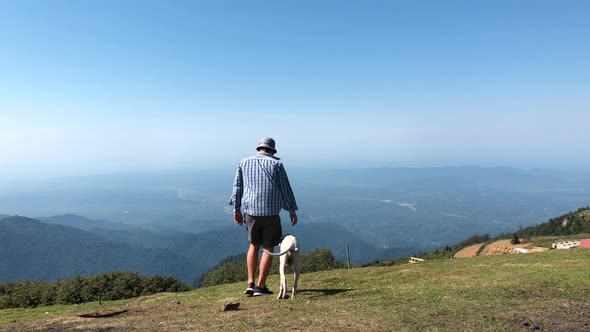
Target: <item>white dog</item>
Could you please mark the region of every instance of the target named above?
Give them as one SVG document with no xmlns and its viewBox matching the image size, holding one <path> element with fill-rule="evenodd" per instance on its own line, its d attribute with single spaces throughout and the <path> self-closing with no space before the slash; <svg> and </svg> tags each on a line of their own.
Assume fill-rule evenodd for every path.
<svg viewBox="0 0 590 332">
<path fill-rule="evenodd" d="M 280 290 L 277 299 L 288 299 L 287 290 L 287 283 L 285 273 L 285 267 L 288 265 L 294 267 L 294 280 L 291 298 L 295 300 L 297 289 L 298 281 L 301 269 L 300 264 L 299 245 L 295 236 L 288 234 L 284 236 L 279 245 L 280 251 L 279 253 L 273 253 L 267 250 L 263 250 L 268 254 L 275 256 L 280 256 L 280 264 L 279 268 L 280 276 Z"/>
</svg>

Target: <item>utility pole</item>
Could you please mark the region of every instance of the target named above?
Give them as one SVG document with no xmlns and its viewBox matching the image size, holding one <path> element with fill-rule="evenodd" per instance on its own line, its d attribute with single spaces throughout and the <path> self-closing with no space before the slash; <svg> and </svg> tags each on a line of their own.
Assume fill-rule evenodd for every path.
<svg viewBox="0 0 590 332">
<path fill-rule="evenodd" d="M 347 264 L 349 271 L 351 267 L 350 262 L 350 257 L 349 244 L 346 244 L 346 248 Z"/>
</svg>

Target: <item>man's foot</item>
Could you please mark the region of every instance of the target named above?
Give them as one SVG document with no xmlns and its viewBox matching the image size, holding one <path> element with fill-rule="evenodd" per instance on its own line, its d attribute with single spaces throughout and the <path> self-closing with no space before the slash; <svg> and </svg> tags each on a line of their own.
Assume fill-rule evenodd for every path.
<svg viewBox="0 0 590 332">
<path fill-rule="evenodd" d="M 251 296 L 255 293 L 255 289 L 258 287 L 255 287 L 255 285 L 253 282 L 248 284 L 246 290 L 245 289 L 244 294 Z"/>
<path fill-rule="evenodd" d="M 254 292 L 253 295 L 253 296 L 268 295 L 273 294 L 273 292 L 269 290 L 265 285 L 264 287 L 260 288 L 261 287 L 256 287 Z"/>
</svg>

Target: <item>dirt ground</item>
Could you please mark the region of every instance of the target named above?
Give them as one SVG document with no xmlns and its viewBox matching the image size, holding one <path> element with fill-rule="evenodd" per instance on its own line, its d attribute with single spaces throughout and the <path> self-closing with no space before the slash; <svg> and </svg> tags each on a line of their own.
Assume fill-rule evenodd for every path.
<svg viewBox="0 0 590 332">
<path fill-rule="evenodd" d="M 503 247 L 509 249 L 521 248 L 525 248 L 529 247 L 532 243 L 510 244 L 511 240 L 507 239 L 503 239 L 505 240 L 499 240 L 491 243 L 487 245 L 486 246 L 480 254 L 482 256 L 486 256 L 491 255 L 490 251 L 495 247 Z"/>
<path fill-rule="evenodd" d="M 485 243 L 480 243 L 478 244 L 472 245 L 464 248 L 458 251 L 454 256 L 456 258 L 464 258 L 475 257 L 477 252 L 480 248 L 480 247 L 485 245 Z"/>
<path fill-rule="evenodd" d="M 546 331 L 565 332 L 590 331 L 590 303 L 579 302 L 575 301 L 566 300 L 564 301 L 554 301 L 550 303 L 539 302 L 536 307 L 533 305 L 528 307 L 521 313 L 521 317 L 516 316 L 517 325 L 515 327 L 514 331 Z M 546 310 L 549 306 L 553 310 Z"/>
</svg>

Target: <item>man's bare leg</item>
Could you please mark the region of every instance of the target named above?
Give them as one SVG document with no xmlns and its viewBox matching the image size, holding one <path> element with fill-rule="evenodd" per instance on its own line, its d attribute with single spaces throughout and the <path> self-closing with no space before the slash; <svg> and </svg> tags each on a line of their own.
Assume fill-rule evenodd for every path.
<svg viewBox="0 0 590 332">
<path fill-rule="evenodd" d="M 263 288 L 266 284 L 266 280 L 270 271 L 270 269 L 272 265 L 273 256 L 268 254 L 264 252 L 263 251 L 260 263 L 260 270 L 258 282 L 258 286 Z M 270 247 L 266 248 L 263 248 L 271 252 L 275 251 L 274 250 L 274 247 Z"/>
<path fill-rule="evenodd" d="M 258 263 L 258 255 L 260 247 L 260 245 L 255 245 L 250 243 L 250 245 L 247 254 L 247 267 L 248 283 L 253 283 L 255 278 L 256 271 Z"/>
</svg>

